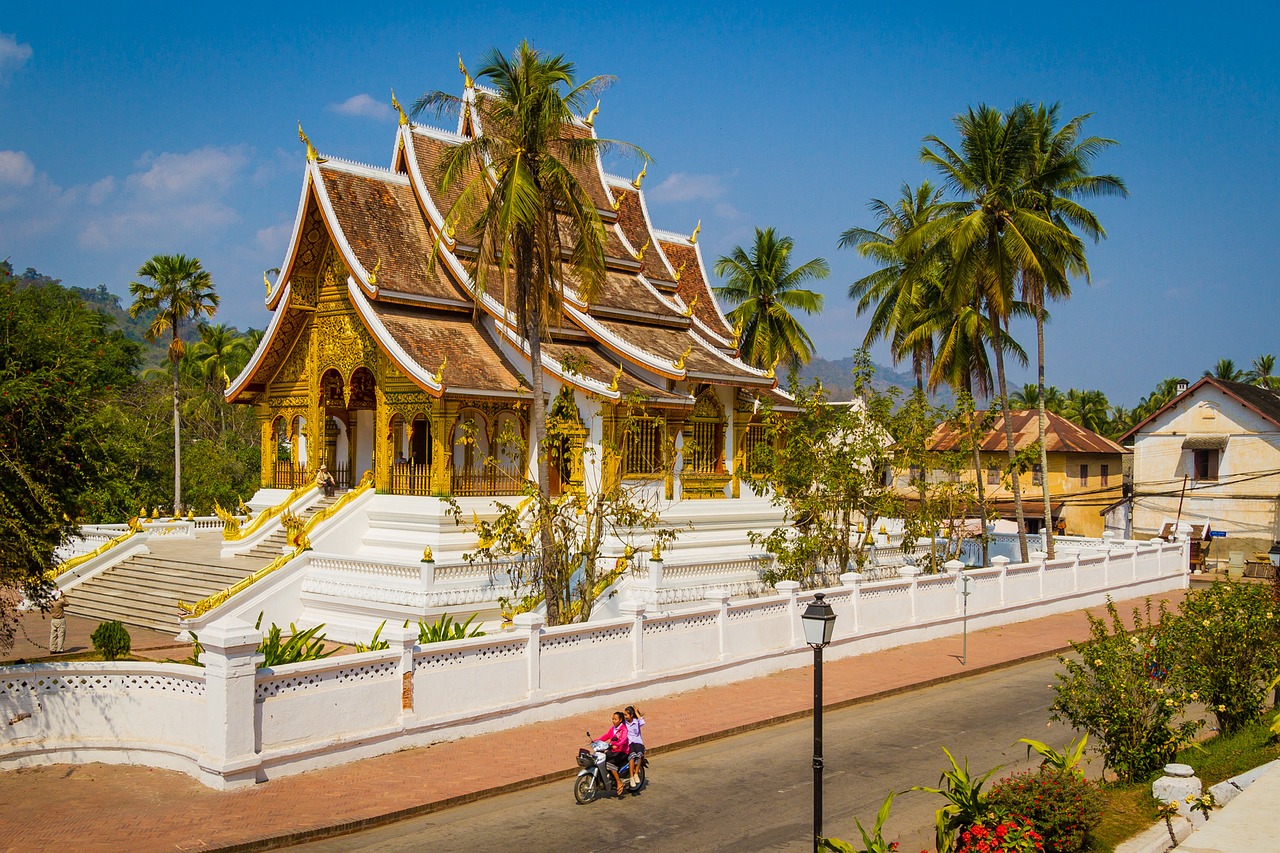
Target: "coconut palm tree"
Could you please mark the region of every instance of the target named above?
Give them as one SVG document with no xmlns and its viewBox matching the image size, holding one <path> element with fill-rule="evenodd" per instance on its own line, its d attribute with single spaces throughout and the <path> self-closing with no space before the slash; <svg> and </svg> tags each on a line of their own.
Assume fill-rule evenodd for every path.
<svg viewBox="0 0 1280 853">
<path fill-rule="evenodd" d="M 181 460 L 179 394 L 179 367 L 185 348 L 180 336 L 180 327 L 183 322 L 203 316 L 213 316 L 219 302 L 211 277 L 198 259 L 179 255 L 155 255 L 139 268 L 136 276 L 152 280 L 150 284 L 135 281 L 130 283 L 130 293 L 135 298 L 129 310 L 134 319 L 144 312 L 157 312 L 154 319 L 144 335 L 150 342 L 157 342 L 167 331 L 171 333 L 168 355 L 172 370 L 174 443 L 174 514 L 181 513 Z"/>
<path fill-rule="evenodd" d="M 899 198 L 893 204 L 873 198 L 868 206 L 877 219 L 875 231 L 854 226 L 842 234 L 839 243 L 840 248 L 855 248 L 862 256 L 876 261 L 881 268 L 849 285 L 848 297 L 856 302 L 859 316 L 874 306 L 863 346 L 868 347 L 878 339 L 888 339 L 894 365 L 910 356 L 917 389 L 923 391 L 925 372 L 931 368 L 933 336 L 914 335 L 915 345 L 907 349 L 902 342 L 921 319 L 923 294 L 929 283 L 938 280 L 942 267 L 927 243 L 912 241 L 911 252 L 904 249 L 909 234 L 937 218 L 942 191 L 926 180 L 914 190 L 905 182 L 901 185 Z"/>
<path fill-rule="evenodd" d="M 1221 358 L 1214 366 L 1213 370 L 1205 370 L 1202 376 L 1211 377 L 1225 381 L 1240 382 L 1244 381 L 1248 375 L 1246 371 L 1236 368 L 1233 360 L 1229 358 Z"/>
<path fill-rule="evenodd" d="M 207 387 L 221 396 L 230 383 L 232 376 L 237 375 L 251 354 L 247 340 L 226 324 L 202 324 L 198 327 L 202 339 L 190 349 L 190 355 Z M 221 430 L 225 432 L 225 399 L 218 401 L 218 419 Z"/>
<path fill-rule="evenodd" d="M 1250 383 L 1262 387 L 1274 390 L 1280 386 L 1280 377 L 1275 375 L 1275 368 L 1276 360 L 1273 354 L 1265 354 L 1254 358 L 1246 379 Z"/>
<path fill-rule="evenodd" d="M 772 369 L 783 363 L 793 367 L 811 360 L 814 348 L 810 337 L 792 313 L 798 311 L 814 315 L 822 310 L 824 299 L 822 295 L 799 286 L 807 281 L 825 279 L 831 270 L 823 258 L 812 259 L 793 269 L 789 258 L 795 244 L 791 237 L 778 237 L 772 227 L 763 229 L 756 227 L 754 245 L 750 253 L 739 246 L 717 260 L 714 267 L 716 275 L 725 279 L 725 284 L 713 288 L 716 295 L 734 307 L 726 316 L 739 333 L 739 345 L 743 361 L 762 369 Z"/>
<path fill-rule="evenodd" d="M 476 288 L 482 291 L 494 280 L 514 286 L 509 307 L 530 351 L 530 417 L 539 493 L 537 526 L 541 560 L 536 582 L 543 588 L 548 624 L 561 622 L 561 580 L 552 567 L 553 547 L 541 341 L 557 315 L 567 286 L 589 301 L 605 281 L 605 230 L 589 192 L 574 175 L 574 168 L 594 166 L 597 157 L 619 148 L 649 159 L 640 148 L 576 132 L 573 117 L 585 114 L 596 94 L 612 81 L 600 75 L 578 83 L 574 65 L 562 55 L 545 55 L 524 40 L 510 57 L 495 49 L 488 54 L 476 78 L 491 88 L 474 90 L 476 108 L 483 117 L 483 132 L 446 150 L 437 175 L 442 188 L 462 185 L 457 200 L 445 215 L 476 248 L 469 270 Z M 412 114 L 456 112 L 470 107 L 455 95 L 435 90 L 416 100 Z"/>
<path fill-rule="evenodd" d="M 1083 246 L 1078 237 L 1032 206 L 1025 192 L 1027 178 L 1036 160 L 1038 141 L 1031 109 L 1023 104 L 1006 113 L 983 104 L 955 118 L 961 141 L 957 150 L 935 136 L 926 136 L 920 159 L 935 168 L 960 199 L 942 203 L 938 228 L 920 228 L 919 241 L 934 239 L 948 251 L 953 287 L 976 293 L 993 329 L 1005 326 L 1013 312 L 1015 279 L 1029 273 L 1054 287 L 1062 279 L 1064 269 L 1083 260 Z M 1029 559 L 1020 483 L 1013 477 L 1012 487 L 1022 560 Z M 1002 411 L 1009 411 L 1003 347 L 998 338 L 993 350 Z M 1004 419 L 1010 466 L 1016 454 L 1011 419 Z"/>
<path fill-rule="evenodd" d="M 1072 388 L 1067 392 L 1062 416 L 1080 426 L 1101 434 L 1106 431 L 1112 410 L 1104 393 L 1098 390 L 1079 390 Z"/>
</svg>

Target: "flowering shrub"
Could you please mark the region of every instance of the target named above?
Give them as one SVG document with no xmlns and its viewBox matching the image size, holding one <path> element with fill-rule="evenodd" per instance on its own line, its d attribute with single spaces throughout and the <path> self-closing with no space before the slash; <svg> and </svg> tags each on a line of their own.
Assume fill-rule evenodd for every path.
<svg viewBox="0 0 1280 853">
<path fill-rule="evenodd" d="M 1028 819 L 1043 839 L 1044 849 L 1050 853 L 1074 853 L 1088 849 L 1089 834 L 1102 817 L 1103 799 L 1097 785 L 1072 770 L 1064 771 L 1046 767 L 1039 770 L 1022 772 L 998 780 L 988 793 L 987 804 L 997 814 L 1017 815 Z"/>
<path fill-rule="evenodd" d="M 1041 853 L 1045 850 L 1041 837 L 1034 829 L 1029 820 L 1019 817 L 998 818 L 994 815 L 988 815 L 980 822 L 961 832 L 956 853 Z"/>
<path fill-rule="evenodd" d="M 1175 659 L 1169 644 L 1169 633 L 1159 629 L 1167 613 L 1162 603 L 1157 620 L 1152 619 L 1149 601 L 1145 616 L 1135 608 L 1133 632 L 1129 633 L 1114 604 L 1108 600 L 1106 620 L 1089 614 L 1090 638 L 1071 645 L 1080 658 L 1059 658 L 1066 671 L 1057 675 L 1056 698 L 1051 710 L 1053 719 L 1066 722 L 1091 736 L 1104 758 L 1104 769 L 1111 768 L 1123 782 L 1144 781 L 1151 773 L 1172 759 L 1179 748 L 1188 743 L 1201 724 L 1198 720 L 1177 723 L 1188 697 L 1166 682 L 1168 662 Z"/>
<path fill-rule="evenodd" d="M 1280 666 L 1280 619 L 1276 618 L 1277 605 L 1268 588 L 1253 584 L 1218 582 L 1207 588 L 1189 593 L 1180 606 L 1178 615 L 1169 623 L 1170 647 L 1177 662 L 1171 677 L 1191 700 L 1203 702 L 1214 715 L 1221 733 L 1230 735 L 1262 714 L 1266 695 L 1266 681 Z"/>
</svg>

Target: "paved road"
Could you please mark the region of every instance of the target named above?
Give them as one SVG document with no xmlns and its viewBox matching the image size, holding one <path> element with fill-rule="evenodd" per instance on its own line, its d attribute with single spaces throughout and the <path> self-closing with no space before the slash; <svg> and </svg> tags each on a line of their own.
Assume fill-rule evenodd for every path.
<svg viewBox="0 0 1280 853">
<path fill-rule="evenodd" d="M 386 853 L 428 850 L 434 853 L 477 850 L 552 851 L 808 851 L 812 820 L 812 721 L 804 720 L 653 757 L 649 786 L 638 795 L 577 806 L 568 780 L 490 799 L 358 834 L 302 846 L 307 853 L 360 850 Z M 942 744 L 979 774 L 1000 763 L 1010 770 L 1030 766 L 1018 737 L 1034 737 L 1058 746 L 1071 738 L 1058 724 L 1046 732 L 1056 662 L 1053 658 L 825 714 L 825 832 L 851 841 L 858 837 L 854 816 L 869 826 L 888 790 L 903 791 L 916 784 L 935 785 L 946 762 Z M 901 840 L 903 853 L 932 848 L 933 811 L 942 803 L 938 796 L 912 792 L 897 795 L 886 838 Z M 654 730 L 662 721 L 650 718 Z"/>
</svg>

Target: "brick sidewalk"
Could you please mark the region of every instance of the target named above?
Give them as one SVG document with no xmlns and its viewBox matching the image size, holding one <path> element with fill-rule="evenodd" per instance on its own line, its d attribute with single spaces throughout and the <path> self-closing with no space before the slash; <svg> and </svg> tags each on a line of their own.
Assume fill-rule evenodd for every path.
<svg viewBox="0 0 1280 853">
<path fill-rule="evenodd" d="M 605 729 L 607 710 L 527 726 L 499 738 L 479 736 L 401 752 L 275 780 L 242 790 L 212 791 L 184 774 L 140 767 L 93 764 L 29 768 L 0 772 L 0 851 L 20 851 L 67 847 L 82 851 L 204 851 L 228 848 L 265 849 L 270 838 L 328 835 L 430 811 L 575 772 L 576 751 L 585 729 Z M 959 665 L 959 636 L 828 662 L 823 670 L 827 707 L 850 704 L 1058 652 L 1088 633 L 1083 610 L 969 634 L 967 667 Z M 673 695 L 644 703 L 647 742 L 654 753 L 803 716 L 812 710 L 812 672 L 807 666 L 759 678 Z M 518 740 L 523 748 L 498 760 L 498 744 Z M 1183 594 L 1177 591 L 1160 596 L 1175 606 Z M 1120 602 L 1123 613 L 1140 601 Z"/>
<path fill-rule="evenodd" d="M 51 655 L 48 649 L 51 625 L 49 615 L 36 610 L 19 614 L 19 626 L 14 647 L 5 653 L 4 664 L 22 660 L 29 663 L 45 660 L 74 660 L 76 654 L 94 651 L 89 637 L 103 620 L 67 615 L 67 634 L 65 643 L 66 655 Z M 190 654 L 190 644 L 176 642 L 174 635 L 134 626 L 126 626 L 130 635 L 133 655 L 162 660 L 168 657 L 185 658 Z"/>
</svg>

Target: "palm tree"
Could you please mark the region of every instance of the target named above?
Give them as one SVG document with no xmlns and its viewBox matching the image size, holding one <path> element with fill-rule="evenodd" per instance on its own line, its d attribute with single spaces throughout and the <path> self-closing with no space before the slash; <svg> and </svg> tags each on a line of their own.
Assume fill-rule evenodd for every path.
<svg viewBox="0 0 1280 853">
<path fill-rule="evenodd" d="M 1274 355 L 1266 354 L 1253 358 L 1251 369 L 1247 373 L 1246 381 L 1258 386 L 1274 390 L 1280 386 L 1280 377 L 1274 376 L 1276 360 Z"/>
<path fill-rule="evenodd" d="M 1204 370 L 1203 376 L 1216 378 L 1220 380 L 1236 382 L 1244 381 L 1248 374 L 1243 370 L 1237 369 L 1232 359 L 1228 358 L 1222 358 L 1217 362 L 1212 370 Z"/>
<path fill-rule="evenodd" d="M 1077 198 L 1105 195 L 1128 195 L 1123 180 L 1113 175 L 1092 175 L 1090 171 L 1092 159 L 1107 148 L 1117 144 L 1114 140 L 1097 137 L 1080 138 L 1082 125 L 1089 118 L 1088 114 L 1075 117 L 1059 129 L 1058 124 L 1059 105 L 1041 105 L 1030 114 L 1030 132 L 1034 138 L 1033 157 L 1023 191 L 1027 206 L 1066 230 L 1076 229 L 1097 242 L 1107 235 L 1093 213 L 1078 203 Z M 1044 333 L 1047 299 L 1065 300 L 1070 298 L 1069 273 L 1089 278 L 1089 270 L 1082 251 L 1078 256 L 1071 253 L 1055 259 L 1062 265 L 1055 275 L 1047 279 L 1034 269 L 1022 269 L 1021 282 L 1023 299 L 1034 307 L 1036 320 L 1038 389 L 1037 406 L 1041 470 L 1048 471 L 1046 428 Z M 1055 558 L 1049 478 L 1043 476 L 1042 481 L 1045 549 L 1049 559 Z"/>
<path fill-rule="evenodd" d="M 232 376 L 237 375 L 252 352 L 245 337 L 240 336 L 227 324 L 202 324 L 198 327 L 202 339 L 191 348 L 190 353 L 207 388 L 216 392 L 219 398 L 230 384 Z M 220 429 L 225 433 L 225 400 L 219 399 L 217 404 Z"/>
<path fill-rule="evenodd" d="M 1010 405 L 1016 410 L 1023 410 L 1031 408 L 1038 405 L 1040 398 L 1040 391 L 1036 383 L 1026 383 L 1022 388 L 1011 393 L 1010 398 Z"/>
<path fill-rule="evenodd" d="M 461 191 L 445 220 L 463 224 L 459 229 L 476 248 L 470 271 L 477 290 L 484 290 L 494 275 L 499 282 L 512 281 L 515 321 L 530 349 L 530 417 L 539 493 L 537 526 L 540 548 L 538 579 L 544 595 L 548 624 L 560 623 L 563 579 L 555 577 L 546 432 L 541 340 L 559 309 L 565 288 L 570 285 L 588 302 L 605 282 L 605 231 L 595 205 L 572 171 L 577 167 L 593 167 L 597 157 L 620 148 L 649 157 L 636 147 L 573 132 L 574 115 L 586 114 L 590 100 L 612 80 L 603 76 L 576 83 L 574 65 L 562 55 L 546 55 L 523 40 L 510 58 L 495 48 L 487 55 L 476 79 L 487 82 L 493 91 L 475 90 L 476 107 L 484 117 L 483 133 L 449 148 L 441 160 L 438 177 L 443 189 L 461 183 Z M 416 100 L 413 115 L 428 111 L 439 114 L 468 108 L 459 97 L 436 90 Z"/>
<path fill-rule="evenodd" d="M 181 513 L 181 460 L 179 394 L 179 364 L 185 348 L 179 334 L 181 322 L 203 316 L 212 316 L 219 302 L 210 274 L 202 266 L 200 260 L 180 255 L 155 255 L 139 268 L 136 276 L 152 280 L 151 284 L 130 282 L 130 293 L 135 298 L 129 310 L 131 317 L 137 318 L 141 313 L 155 311 L 156 315 L 144 336 L 151 342 L 157 342 L 166 331 L 171 332 L 168 356 L 172 369 L 174 444 L 174 515 Z"/>
<path fill-rule="evenodd" d="M 947 244 L 953 288 L 974 293 L 988 316 L 990 329 L 1002 328 L 1013 313 L 1015 277 L 1030 273 L 1053 287 L 1061 280 L 1064 268 L 1084 258 L 1080 239 L 1029 204 L 1024 185 L 1036 158 L 1037 137 L 1031 109 L 1021 104 L 1006 114 L 985 104 L 954 119 L 962 141 L 958 151 L 935 136 L 927 136 L 920 155 L 924 162 L 935 167 L 961 199 L 943 203 L 938 229 L 921 228 L 921 241 L 937 237 L 937 244 Z M 1013 477 L 1012 487 L 1022 560 L 1029 559 L 1020 483 Z M 1003 348 L 998 337 L 993 348 L 1002 411 L 1009 411 Z M 1016 453 L 1011 418 L 1003 419 L 1011 467 Z"/>
<path fill-rule="evenodd" d="M 747 363 L 762 369 L 772 369 L 783 362 L 793 367 L 811 361 L 814 349 L 812 340 L 791 312 L 799 311 L 814 315 L 822 310 L 824 299 L 822 295 L 798 286 L 811 279 L 825 279 L 830 271 L 825 259 L 817 258 L 791 269 L 790 255 L 795 243 L 790 237 L 778 237 L 772 227 L 763 229 L 755 229 L 755 242 L 749 255 L 740 245 L 717 260 L 714 267 L 716 275 L 726 279 L 726 284 L 712 288 L 716 295 L 734 307 L 726 316 L 738 331 L 741 356 Z"/>
<path fill-rule="evenodd" d="M 1081 391 L 1073 388 L 1067 392 L 1062 416 L 1076 424 L 1092 431 L 1102 434 L 1107 430 L 1111 412 L 1111 407 L 1104 393 L 1098 390 Z"/>
<path fill-rule="evenodd" d="M 868 206 L 878 219 L 875 231 L 854 226 L 842 234 L 839 243 L 840 248 L 855 248 L 862 256 L 878 262 L 881 268 L 849 285 L 848 298 L 857 301 L 857 315 L 875 306 L 863 344 L 865 348 L 881 338 L 889 341 L 894 365 L 910 355 L 917 390 L 924 390 L 924 372 L 931 368 L 933 335 L 915 336 L 916 344 L 908 348 L 902 343 L 920 321 L 922 309 L 921 300 L 927 284 L 938 279 L 942 265 L 930 250 L 932 246 L 915 242 L 910 252 L 903 248 L 912 232 L 937 218 L 942 191 L 926 180 L 914 191 L 905 181 L 901 186 L 899 199 L 892 205 L 880 199 L 872 199 Z"/>
<path fill-rule="evenodd" d="M 1142 398 L 1132 412 L 1134 423 L 1141 421 L 1157 411 L 1177 395 L 1178 386 L 1186 384 L 1186 380 L 1176 377 L 1163 379 L 1150 394 Z"/>
</svg>

